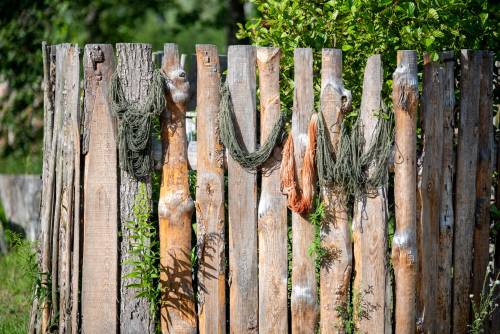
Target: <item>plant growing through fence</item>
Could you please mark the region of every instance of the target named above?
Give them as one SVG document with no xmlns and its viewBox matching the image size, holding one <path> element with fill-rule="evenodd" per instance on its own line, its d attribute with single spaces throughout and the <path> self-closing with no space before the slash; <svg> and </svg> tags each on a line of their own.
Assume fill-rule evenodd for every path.
<svg viewBox="0 0 500 334">
<path fill-rule="evenodd" d="M 472 304 L 472 314 L 473 318 L 472 322 L 470 326 L 470 333 L 475 334 L 484 333 L 484 326 L 486 322 L 492 314 L 494 310 L 498 307 L 498 295 L 496 295 L 497 287 L 500 286 L 500 272 L 495 276 L 493 280 L 490 281 L 491 268 L 489 264 L 486 272 L 483 283 L 483 288 L 480 296 L 479 297 L 479 304 L 477 304 L 473 301 L 475 296 L 471 294 L 470 296 Z"/>
</svg>

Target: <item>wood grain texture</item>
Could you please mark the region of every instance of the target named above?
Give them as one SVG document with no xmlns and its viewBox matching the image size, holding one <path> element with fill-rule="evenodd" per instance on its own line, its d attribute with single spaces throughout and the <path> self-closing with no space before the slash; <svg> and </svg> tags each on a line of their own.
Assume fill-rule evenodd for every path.
<svg viewBox="0 0 500 334">
<path fill-rule="evenodd" d="M 473 272 L 473 281 L 472 292 L 474 296 L 474 301 L 477 307 L 479 307 L 480 301 L 480 296 L 483 291 L 483 283 L 485 279 L 486 271 L 489 260 L 489 250 L 490 244 L 489 240 L 490 230 L 490 210 L 492 177 L 492 173 L 493 129 L 493 66 L 494 58 L 492 52 L 482 51 L 482 62 L 480 72 L 479 120 L 478 135 L 478 154 L 476 180 L 476 204 L 475 223 L 473 247 L 474 247 Z"/>
<path fill-rule="evenodd" d="M 191 219 L 194 208 L 194 203 L 190 196 L 188 180 L 187 145 L 185 126 L 185 116 L 189 87 L 185 73 L 180 64 L 178 49 L 176 44 L 165 44 L 162 71 L 168 76 L 167 109 L 161 114 L 161 136 L 164 155 L 158 207 L 160 230 L 160 279 L 162 292 L 161 301 L 161 327 L 162 333 L 190 334 L 197 332 L 194 293 L 192 284 L 191 243 Z"/>
<path fill-rule="evenodd" d="M 436 333 L 436 291 L 438 270 L 437 265 L 438 261 L 439 225 L 443 177 L 443 152 L 444 76 L 444 66 L 431 61 L 430 56 L 427 52 L 424 56 L 423 91 L 421 105 L 423 125 L 423 133 L 422 172 L 418 188 L 418 196 L 420 197 L 421 209 L 418 229 L 419 253 L 422 260 L 419 264 L 420 269 L 418 307 L 418 330 L 427 333 Z"/>
<path fill-rule="evenodd" d="M 481 53 L 470 50 L 461 50 L 461 83 L 460 120 L 458 136 L 455 193 L 455 228 L 453 262 L 453 323 L 452 332 L 458 334 L 467 332 L 470 318 L 470 302 L 473 246 L 473 237 L 475 222 L 476 195 L 475 197 L 478 148 L 479 99 L 480 89 L 480 73 L 482 57 Z"/>
<path fill-rule="evenodd" d="M 133 268 L 129 261 L 138 260 L 129 253 L 133 242 L 130 229 L 126 226 L 131 222 L 137 221 L 133 210 L 139 190 L 140 181 L 144 183 L 148 198 L 151 199 L 151 181 L 149 177 L 139 181 L 122 169 L 119 176 L 120 184 L 119 188 L 120 200 L 120 256 L 120 330 L 120 334 L 147 333 L 154 333 L 155 325 L 155 319 L 150 314 L 149 310 L 150 306 L 146 299 L 136 297 L 137 291 L 126 286 L 137 283 L 137 279 L 125 277 L 132 272 Z M 153 68 L 150 44 L 138 44 L 120 43 L 116 45 L 117 65 L 116 70 L 127 101 L 133 103 L 144 103 L 146 99 L 152 78 Z"/>
<path fill-rule="evenodd" d="M 442 165 L 443 181 L 441 187 L 441 202 L 439 226 L 438 260 L 437 265 L 438 271 L 436 293 L 436 331 L 439 333 L 449 333 L 451 328 L 452 302 L 452 279 L 453 245 L 454 212 L 453 203 L 453 190 L 455 167 L 454 134 L 455 126 L 454 122 L 455 94 L 455 85 L 454 70 L 455 64 L 453 52 L 442 52 L 440 57 L 444 67 L 443 84 L 444 88 L 443 97 L 443 150 Z"/>
<path fill-rule="evenodd" d="M 85 94 L 84 115 L 86 122 L 85 132 L 87 140 L 86 147 L 84 180 L 83 247 L 82 280 L 82 331 L 86 333 L 116 333 L 118 326 L 118 217 L 119 207 L 118 190 L 118 166 L 116 120 L 112 113 L 108 99 L 111 76 L 115 67 L 113 47 L 108 44 L 93 44 L 85 46 L 84 55 L 84 83 Z M 102 55 L 104 61 L 99 61 Z"/>
<path fill-rule="evenodd" d="M 361 316 L 356 319 L 358 330 L 362 333 L 384 333 L 391 332 L 392 328 L 387 328 L 386 311 L 390 305 L 385 301 L 389 282 L 387 266 L 387 229 L 388 211 L 387 184 L 384 184 L 368 196 L 363 196 L 355 200 L 353 223 L 353 235 L 355 266 L 354 293 L 359 294 L 364 304 L 354 306 L 358 308 L 355 314 L 361 314 L 366 311 L 366 316 Z M 383 86 L 383 73 L 381 55 L 375 55 L 368 58 L 364 73 L 363 89 L 360 114 L 365 142 L 364 151 L 368 150 L 374 139 L 374 134 L 379 118 L 379 114 L 383 109 L 383 102 L 381 94 Z"/>
<path fill-rule="evenodd" d="M 291 317 L 292 333 L 314 333 L 318 318 L 317 285 L 316 281 L 314 259 L 308 255 L 308 250 L 314 238 L 314 228 L 307 218 L 307 214 L 303 215 L 293 212 L 292 217 L 292 281 L 291 304 Z M 314 109 L 313 76 L 313 57 L 311 48 L 299 48 L 294 50 L 294 78 L 295 82 L 292 121 L 292 130 L 294 149 L 294 155 L 297 179 L 300 185 L 302 183 L 300 170 L 302 169 L 307 140 L 307 128 Z"/>
<path fill-rule="evenodd" d="M 287 197 L 281 193 L 279 170 L 282 147 L 278 146 L 264 166 L 262 174 L 261 191 L 258 212 L 259 277 L 259 333 L 288 333 L 287 289 L 288 266 L 287 249 Z M 280 116 L 280 86 L 279 82 L 280 66 L 280 50 L 276 48 L 257 47 L 257 61 L 259 73 L 260 108 L 260 144 L 264 143 L 272 130 L 273 125 Z"/>
<path fill-rule="evenodd" d="M 393 76 L 393 99 L 395 115 L 395 140 L 396 152 L 394 168 L 395 170 L 394 189 L 396 224 L 392 252 L 392 262 L 394 267 L 395 281 L 395 332 L 399 334 L 414 334 L 416 326 L 416 283 L 418 264 L 418 260 L 416 240 L 416 124 L 418 97 L 417 64 L 417 55 L 415 51 L 406 50 L 397 52 L 397 67 Z"/>
<path fill-rule="evenodd" d="M 340 311 L 347 309 L 352 268 L 352 245 L 349 220 L 349 210 L 344 203 L 346 194 L 335 192 L 331 187 L 326 187 L 321 190 L 325 209 L 325 218 L 321 225 L 321 247 L 327 251 L 326 257 L 322 260 L 320 272 L 320 323 L 321 333 L 341 333 L 345 331 Z M 339 144 L 341 126 L 346 110 L 346 105 L 350 105 L 351 93 L 344 88 L 342 80 L 342 51 L 338 49 L 323 49 L 322 54 L 321 85 L 321 108 L 331 145 L 334 151 Z M 301 247 L 308 246 L 302 243 Z"/>
<path fill-rule="evenodd" d="M 197 174 L 196 211 L 198 228 L 197 237 L 199 265 L 198 275 L 199 333 L 226 333 L 226 324 L 225 237 L 224 188 L 224 169 L 223 162 L 224 150 L 219 138 L 217 129 L 220 98 L 219 90 L 221 79 L 221 70 L 217 48 L 213 45 L 196 45 L 197 73 L 197 121 Z"/>
<path fill-rule="evenodd" d="M 230 304 L 229 316 L 230 324 L 230 333 L 258 333 L 258 274 L 257 235 L 257 184 L 256 173 L 247 171 L 228 155 L 228 197 L 229 229 L 229 268 Z M 256 49 L 252 46 L 237 45 L 228 47 L 228 73 L 227 80 L 234 108 L 235 123 L 240 142 L 250 152 L 256 149 L 256 72 L 255 68 L 256 60 Z"/>
</svg>

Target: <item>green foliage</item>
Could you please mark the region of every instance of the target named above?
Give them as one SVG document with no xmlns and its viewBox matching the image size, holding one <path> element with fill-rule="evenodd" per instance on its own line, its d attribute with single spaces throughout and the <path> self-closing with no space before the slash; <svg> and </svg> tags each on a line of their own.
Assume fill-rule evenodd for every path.
<svg viewBox="0 0 500 334">
<path fill-rule="evenodd" d="M 480 297 L 478 306 L 474 300 L 475 296 L 471 294 L 470 297 L 472 302 L 473 320 L 469 327 L 469 333 L 475 334 L 484 333 L 484 326 L 494 311 L 498 306 L 498 296 L 496 293 L 500 284 L 500 272 L 490 281 L 491 270 L 490 265 L 488 265 L 483 284 L 483 288 Z"/>
<path fill-rule="evenodd" d="M 159 276 L 160 272 L 159 265 L 159 245 L 157 228 L 154 223 L 150 221 L 150 205 L 145 183 L 139 183 L 139 191 L 135 199 L 133 211 L 136 220 L 127 222 L 127 227 L 130 231 L 130 238 L 133 240 L 129 254 L 132 256 L 125 263 L 132 265 L 133 270 L 124 277 L 132 279 L 135 282 L 126 287 L 136 289 L 138 298 L 144 298 L 149 302 L 151 315 L 156 315 L 158 309 L 160 298 L 160 291 Z"/>
<path fill-rule="evenodd" d="M 329 257 L 329 251 L 321 246 L 321 227 L 325 216 L 325 212 L 324 203 L 317 197 L 315 197 L 313 205 L 313 209 L 309 216 L 309 221 L 314 227 L 314 238 L 311 244 L 308 249 L 308 255 L 314 258 L 315 266 L 316 280 L 319 288 L 320 275 L 321 265 L 328 265 L 324 262 L 327 261 Z"/>
</svg>

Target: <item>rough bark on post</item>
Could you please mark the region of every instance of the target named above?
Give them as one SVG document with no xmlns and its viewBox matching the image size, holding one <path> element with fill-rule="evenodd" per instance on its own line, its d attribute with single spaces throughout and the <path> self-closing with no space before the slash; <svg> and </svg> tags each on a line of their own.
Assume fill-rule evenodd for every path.
<svg viewBox="0 0 500 334">
<path fill-rule="evenodd" d="M 473 253 L 473 237 L 475 221 L 476 195 L 475 197 L 478 146 L 479 99 L 480 87 L 480 73 L 482 57 L 481 53 L 470 50 L 461 50 L 461 87 L 460 120 L 458 136 L 455 193 L 455 228 L 453 258 L 453 333 L 466 333 L 468 329 L 471 301 L 469 295 L 471 291 L 472 257 Z"/>
<path fill-rule="evenodd" d="M 414 334 L 416 322 L 416 280 L 418 265 L 416 238 L 416 124 L 418 97 L 417 56 L 415 51 L 405 50 L 397 52 L 397 67 L 393 76 L 393 99 L 395 115 L 395 142 L 396 152 L 394 168 L 395 172 L 394 189 L 396 224 L 393 241 L 392 256 L 395 278 L 396 305 L 395 312 L 395 332 L 399 334 Z"/>
<path fill-rule="evenodd" d="M 118 165 L 116 119 L 112 113 L 108 98 L 111 77 L 115 67 L 113 48 L 111 44 L 92 44 L 86 46 L 84 52 L 84 83 L 85 95 L 83 116 L 84 120 L 83 151 L 85 157 L 84 182 L 83 245 L 82 278 L 82 331 L 86 333 L 116 333 L 118 326 L 118 286 L 118 212 L 119 206 L 118 191 Z"/>
<path fill-rule="evenodd" d="M 257 240 L 257 183 L 256 173 L 247 171 L 228 155 L 228 198 L 229 230 L 229 266 L 230 306 L 229 316 L 231 333 L 258 333 L 258 269 Z M 256 72 L 255 68 L 256 60 L 256 50 L 254 46 L 239 45 L 228 47 L 228 68 L 227 81 L 234 109 L 234 121 L 239 129 L 240 141 L 249 153 L 256 149 Z"/>
<path fill-rule="evenodd" d="M 452 278 L 453 246 L 454 213 L 453 204 L 453 190 L 455 166 L 454 137 L 454 118 L 455 98 L 454 89 L 455 85 L 454 72 L 454 55 L 452 51 L 440 53 L 440 60 L 444 62 L 443 89 L 443 139 L 442 172 L 443 181 L 441 185 L 441 203 L 439 223 L 439 236 L 437 269 L 438 269 L 436 296 L 436 332 L 441 333 L 449 333 L 451 328 L 452 300 Z"/>
<path fill-rule="evenodd" d="M 386 290 L 388 286 L 387 253 L 387 229 L 388 211 L 387 184 L 383 184 L 371 194 L 356 199 L 354 207 L 353 226 L 353 235 L 355 266 L 355 276 L 353 292 L 362 300 L 362 304 L 354 305 L 356 315 L 366 312 L 368 314 L 359 316 L 356 320 L 358 330 L 363 333 L 383 333 L 392 332 L 391 328 L 387 328 L 386 310 L 390 305 L 386 301 Z M 364 149 L 365 153 L 373 142 L 377 123 L 384 108 L 381 94 L 383 86 L 383 73 L 381 55 L 375 55 L 368 58 L 365 69 L 360 114 L 365 143 Z"/>
<path fill-rule="evenodd" d="M 136 298 L 137 291 L 127 285 L 137 283 L 137 279 L 125 277 L 133 271 L 133 265 L 129 262 L 137 259 L 130 254 L 133 241 L 128 224 L 135 221 L 134 207 L 139 193 L 140 183 L 144 184 L 147 198 L 151 199 L 151 179 L 148 177 L 140 181 L 136 179 L 125 170 L 121 170 L 120 175 L 120 254 L 120 334 L 131 333 L 154 333 L 155 327 L 155 318 L 149 313 L 150 306 L 146 298 Z M 129 103 L 145 103 L 153 74 L 153 66 L 150 44 L 138 44 L 120 43 L 116 45 L 117 61 L 117 72 L 125 97 Z"/>
<path fill-rule="evenodd" d="M 341 310 L 347 310 L 349 288 L 352 269 L 352 245 L 347 206 L 345 204 L 345 194 L 336 192 L 330 187 L 323 187 L 322 196 L 325 207 L 325 217 L 321 225 L 321 247 L 326 250 L 327 254 L 325 258 L 321 259 L 320 280 L 320 321 L 321 333 L 341 333 L 345 331 L 341 315 Z M 327 131 L 326 136 L 330 138 L 330 144 L 333 150 L 339 145 L 341 126 L 344 115 L 351 103 L 351 92 L 344 88 L 342 80 L 342 51 L 338 49 L 323 49 L 322 54 L 321 87 L 321 110 L 324 118 Z"/>
<path fill-rule="evenodd" d="M 226 333 L 225 250 L 224 182 L 223 149 L 217 130 L 220 95 L 219 91 L 221 79 L 221 72 L 217 47 L 213 45 L 196 45 L 198 90 L 197 89 L 197 137 L 198 141 L 197 152 L 197 188 L 196 201 L 198 232 L 197 231 L 199 260 L 198 280 L 199 316 L 199 330 L 201 334 L 210 333 Z"/>
<path fill-rule="evenodd" d="M 287 250 L 287 197 L 281 193 L 280 184 L 279 166 L 281 159 L 281 147 L 276 147 L 270 159 L 264 166 L 262 174 L 261 192 L 258 213 L 259 276 L 259 333 L 288 333 L 287 288 L 288 265 Z M 260 144 L 264 143 L 269 135 L 275 122 L 280 116 L 279 64 L 280 60 L 280 50 L 276 48 L 257 47 L 257 61 L 259 72 L 260 110 Z"/>
<path fill-rule="evenodd" d="M 482 51 L 482 62 L 480 72 L 479 114 L 478 141 L 478 152 L 476 184 L 476 205 L 474 237 L 473 280 L 472 294 L 474 295 L 474 302 L 479 308 L 480 300 L 480 296 L 483 291 L 483 285 L 489 260 L 489 250 L 490 244 L 489 240 L 490 224 L 490 209 L 492 178 L 491 162 L 493 141 L 493 96 L 493 53 L 488 51 Z"/>
<path fill-rule="evenodd" d="M 292 286 L 291 299 L 292 333 L 314 333 L 318 318 L 317 288 L 314 259 L 308 255 L 308 250 L 314 238 L 314 228 L 307 218 L 307 213 L 303 215 L 293 212 L 292 217 Z M 301 173 L 306 146 L 308 125 L 314 109 L 313 76 L 313 57 L 311 48 L 296 48 L 294 52 L 294 78 L 295 82 L 294 97 L 294 111 L 292 117 L 292 130 L 295 165 L 298 184 L 302 184 Z"/>
<path fill-rule="evenodd" d="M 420 272 L 419 285 L 418 308 L 417 312 L 419 331 L 430 333 L 436 333 L 436 291 L 438 270 L 437 265 L 438 261 L 439 225 L 441 202 L 441 195 L 443 179 L 442 167 L 443 154 L 444 72 L 443 66 L 430 60 L 430 55 L 426 53 L 424 57 L 423 94 L 421 104 L 422 108 L 423 132 L 422 175 L 418 187 L 418 194 L 420 198 L 421 208 L 418 230 L 419 238 L 419 254 L 422 261 L 419 261 Z"/>
<path fill-rule="evenodd" d="M 158 209 L 160 229 L 160 265 L 161 299 L 161 325 L 162 333 L 190 334 L 197 332 L 194 295 L 192 283 L 191 246 L 191 219 L 194 208 L 194 204 L 189 192 L 188 176 L 187 143 L 185 127 L 186 106 L 189 95 L 189 84 L 187 80 L 185 71 L 181 68 L 177 44 L 165 44 L 162 70 L 168 78 L 167 101 L 167 109 L 161 114 L 161 135 L 164 158 L 163 163 Z"/>
</svg>

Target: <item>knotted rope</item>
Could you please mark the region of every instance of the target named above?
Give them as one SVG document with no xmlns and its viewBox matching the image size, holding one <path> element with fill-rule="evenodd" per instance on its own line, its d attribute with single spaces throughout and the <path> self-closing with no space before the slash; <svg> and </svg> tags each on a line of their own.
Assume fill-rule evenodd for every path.
<svg viewBox="0 0 500 334">
<path fill-rule="evenodd" d="M 138 179 L 144 178 L 150 173 L 152 164 L 151 157 L 151 143 L 152 121 L 154 117 L 159 116 L 166 107 L 166 102 L 165 93 L 166 87 L 164 75 L 158 70 L 154 70 L 152 80 L 146 99 L 143 103 L 133 102 L 127 101 L 122 87 L 119 78 L 117 71 L 115 71 L 111 79 L 110 97 L 111 103 L 111 109 L 118 119 L 118 134 L 120 167 Z"/>
<path fill-rule="evenodd" d="M 224 145 L 233 159 L 239 163 L 244 168 L 248 170 L 256 170 L 266 162 L 270 157 L 275 146 L 281 142 L 286 118 L 284 113 L 280 113 L 280 116 L 274 125 L 265 143 L 257 150 L 250 153 L 244 148 L 240 144 L 235 130 L 233 105 L 227 82 L 222 85 L 220 90 L 221 96 L 219 116 L 219 132 L 221 140 Z"/>
</svg>

